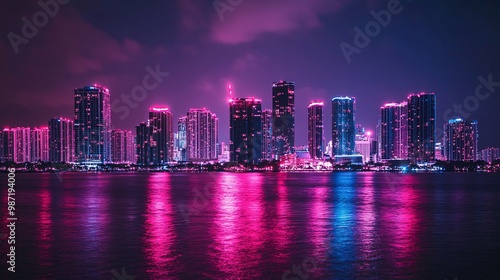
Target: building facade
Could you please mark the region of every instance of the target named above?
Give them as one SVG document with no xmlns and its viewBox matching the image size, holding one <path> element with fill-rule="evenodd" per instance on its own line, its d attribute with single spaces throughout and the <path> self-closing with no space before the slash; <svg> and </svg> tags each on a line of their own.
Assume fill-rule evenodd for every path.
<svg viewBox="0 0 500 280">
<path fill-rule="evenodd" d="M 111 161 L 116 164 L 130 164 L 136 162 L 135 153 L 135 144 L 133 135 L 132 131 L 126 130 L 115 129 L 111 131 Z"/>
<path fill-rule="evenodd" d="M 430 163 L 435 162 L 436 125 L 436 98 L 434 93 L 421 93 L 417 94 L 411 94 L 408 98 L 408 157 L 412 163 Z"/>
<path fill-rule="evenodd" d="M 229 103 L 230 111 L 230 161 L 241 163 L 255 163 L 261 160 L 263 155 L 262 144 L 263 144 L 262 133 L 262 115 L 261 100 L 253 98 L 232 98 Z"/>
<path fill-rule="evenodd" d="M 204 108 L 191 108 L 187 115 L 187 129 L 186 133 L 187 141 L 187 159 L 190 161 L 208 161 L 217 159 L 218 128 L 218 119 L 215 114 Z"/>
<path fill-rule="evenodd" d="M 324 152 L 324 134 L 323 115 L 323 111 L 324 103 L 319 101 L 311 102 L 308 107 L 308 149 L 311 159 L 323 159 Z"/>
<path fill-rule="evenodd" d="M 152 148 L 155 144 L 153 140 L 153 128 L 147 124 L 143 122 L 136 126 L 136 159 L 137 165 L 144 166 L 149 166 L 154 164 L 154 157 L 152 152 Z"/>
<path fill-rule="evenodd" d="M 490 148 L 492 147 L 484 149 L 481 152 L 481 159 L 486 162 L 491 164 L 494 161 L 500 159 L 500 149 L 498 148 Z"/>
<path fill-rule="evenodd" d="M 31 130 L 31 162 L 49 162 L 49 127 L 38 127 Z"/>
<path fill-rule="evenodd" d="M 272 110 L 267 109 L 262 111 L 262 159 L 265 160 L 272 160 L 273 158 L 273 143 L 272 120 Z"/>
<path fill-rule="evenodd" d="M 448 123 L 444 125 L 444 153 L 448 161 L 474 161 L 478 160 L 478 121 L 466 121 L 459 118 L 457 119 L 451 119 Z"/>
<path fill-rule="evenodd" d="M 293 82 L 281 81 L 273 83 L 272 88 L 272 115 L 273 113 L 272 122 L 273 144 L 273 158 L 278 160 L 281 155 L 292 154 L 295 152 L 295 85 Z"/>
<path fill-rule="evenodd" d="M 74 155 L 75 151 L 74 144 L 75 146 L 74 133 L 74 122 L 71 120 L 63 118 L 54 118 L 48 121 L 49 135 L 49 162 L 65 162 L 67 163 L 75 161 Z"/>
<path fill-rule="evenodd" d="M 332 132 L 333 156 L 352 155 L 355 151 L 355 98 L 353 97 L 336 97 L 332 99 Z"/>
<path fill-rule="evenodd" d="M 95 164 L 111 162 L 111 141 L 110 137 L 111 123 L 111 115 L 110 94 L 107 88 L 97 85 L 93 85 L 80 88 L 74 89 L 74 109 L 75 117 L 74 122 L 75 144 L 75 154 L 77 162 L 83 164 Z"/>
<path fill-rule="evenodd" d="M 379 119 L 380 151 L 380 160 L 389 160 L 396 159 L 403 160 L 408 158 L 408 105 L 406 101 L 401 103 L 388 103 L 381 107 L 380 120 Z"/>
<path fill-rule="evenodd" d="M 173 134 L 173 115 L 168 108 L 151 108 L 149 112 L 149 126 L 151 126 L 153 130 L 153 135 L 152 139 L 155 143 L 151 152 L 153 156 L 153 163 L 156 165 L 164 165 L 173 160 L 174 143 Z"/>
</svg>

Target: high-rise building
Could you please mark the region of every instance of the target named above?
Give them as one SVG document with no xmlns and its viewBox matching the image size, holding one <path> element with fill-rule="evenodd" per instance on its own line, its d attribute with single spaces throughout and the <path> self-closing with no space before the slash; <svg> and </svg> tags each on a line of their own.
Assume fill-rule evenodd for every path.
<svg viewBox="0 0 500 280">
<path fill-rule="evenodd" d="M 13 141 L 14 145 L 13 154 L 13 161 L 17 163 L 22 163 L 31 162 L 31 129 L 26 127 L 18 127 L 16 128 L 12 128 L 13 134 Z"/>
<path fill-rule="evenodd" d="M 323 109 L 324 103 L 318 101 L 316 102 L 311 102 L 308 106 L 308 149 L 311 159 L 323 159 L 324 149 L 324 137 L 323 114 Z"/>
<path fill-rule="evenodd" d="M 111 117 L 110 94 L 107 88 L 97 85 L 93 85 L 80 88 L 74 89 L 74 100 L 75 118 L 74 122 L 75 142 L 75 154 L 77 162 L 83 164 L 94 164 L 110 162 L 111 158 L 111 141 L 110 137 L 111 123 Z"/>
<path fill-rule="evenodd" d="M 229 103 L 230 111 L 230 160 L 234 162 L 245 163 L 254 163 L 260 161 L 262 158 L 262 115 L 261 100 L 253 98 L 232 98 Z"/>
<path fill-rule="evenodd" d="M 31 162 L 49 162 L 49 131 L 48 127 L 38 127 L 31 130 Z"/>
<path fill-rule="evenodd" d="M 379 119 L 380 151 L 380 160 L 403 159 L 407 159 L 408 155 L 408 105 L 406 101 L 401 103 L 388 103 L 381 107 L 380 120 Z"/>
<path fill-rule="evenodd" d="M 49 131 L 49 162 L 74 162 L 74 154 L 75 152 L 74 147 L 75 143 L 74 138 L 74 125 L 73 121 L 68 119 L 62 118 L 54 118 L 49 121 L 48 125 Z"/>
<path fill-rule="evenodd" d="M 481 158 L 482 160 L 491 164 L 494 161 L 500 159 L 500 149 L 498 148 L 490 148 L 492 147 L 484 149 L 481 152 Z"/>
<path fill-rule="evenodd" d="M 153 140 L 153 127 L 150 126 L 143 122 L 138 126 L 136 126 L 136 155 L 137 161 L 136 161 L 138 165 L 147 166 L 154 164 L 153 146 L 156 144 Z"/>
<path fill-rule="evenodd" d="M 354 154 L 355 148 L 355 97 L 336 97 L 332 99 L 332 130 L 333 152 L 333 156 L 350 155 Z"/>
<path fill-rule="evenodd" d="M 189 161 L 208 161 L 217 159 L 218 128 L 218 119 L 215 114 L 204 108 L 191 108 L 187 115 L 187 129 L 186 133 L 187 139 L 187 156 Z"/>
<path fill-rule="evenodd" d="M 280 156 L 288 154 L 293 154 L 295 151 L 295 85 L 293 82 L 282 81 L 273 83 L 272 88 L 272 102 L 273 118 L 272 122 L 273 144 L 274 149 L 273 156 L 274 159 L 279 159 Z"/>
<path fill-rule="evenodd" d="M 431 163 L 435 161 L 436 126 L 436 98 L 434 93 L 421 93 L 417 94 L 412 94 L 408 96 L 408 157 L 412 163 Z"/>
<path fill-rule="evenodd" d="M 187 161 L 187 118 L 188 117 L 184 116 L 178 119 L 178 128 L 176 144 L 176 148 L 178 155 L 177 161 Z"/>
<path fill-rule="evenodd" d="M 126 130 L 115 129 L 111 131 L 111 161 L 114 163 L 123 163 L 127 164 L 136 162 L 135 155 L 135 143 L 133 137 L 132 131 Z"/>
<path fill-rule="evenodd" d="M 444 147 L 443 143 L 439 142 L 435 144 L 435 157 L 436 161 L 446 161 L 447 159 L 444 153 Z"/>
<path fill-rule="evenodd" d="M 0 161 L 3 162 L 13 162 L 14 160 L 14 134 L 13 130 L 7 128 L 2 131 L 0 131 Z"/>
<path fill-rule="evenodd" d="M 444 150 L 447 160 L 452 161 L 476 161 L 478 158 L 478 125 L 477 121 L 467 121 L 459 118 L 457 119 L 451 119 L 448 123 L 444 125 Z"/>
<path fill-rule="evenodd" d="M 152 146 L 153 163 L 156 165 L 164 165 L 173 160 L 173 150 L 174 146 L 173 131 L 173 114 L 166 108 L 151 108 L 149 114 L 149 124 L 153 129 L 153 140 L 156 144 Z"/>
<path fill-rule="evenodd" d="M 273 116 L 272 110 L 267 109 L 262 111 L 262 155 L 263 153 L 262 159 L 265 160 L 272 160 L 273 158 L 273 145 L 272 118 L 272 114 Z"/>
<path fill-rule="evenodd" d="M 358 127 L 355 139 L 355 147 L 356 145 L 355 151 L 357 154 L 361 154 L 363 157 L 363 163 L 367 163 L 371 160 L 373 160 L 371 156 L 372 154 L 372 137 L 371 132 L 365 131 L 365 129 L 359 126 Z"/>
</svg>

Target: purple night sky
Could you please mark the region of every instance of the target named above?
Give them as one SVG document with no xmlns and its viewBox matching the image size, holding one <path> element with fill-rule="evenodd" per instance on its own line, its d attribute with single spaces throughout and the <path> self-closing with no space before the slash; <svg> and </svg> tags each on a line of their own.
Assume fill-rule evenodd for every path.
<svg viewBox="0 0 500 280">
<path fill-rule="evenodd" d="M 58 12 L 25 43 L 18 46 L 19 52 L 15 53 L 8 36 L 11 32 L 22 36 L 23 16 L 33 21 L 33 15 L 42 10 L 37 1 L 8 2 L 0 11 L 0 30 L 3 38 L 0 44 L 0 83 L 2 87 L 2 101 L 0 105 L 0 126 L 46 126 L 49 119 L 56 116 L 73 117 L 73 89 L 96 82 L 110 89 L 112 102 L 119 102 L 121 94 L 129 95 L 134 87 L 142 84 L 148 67 L 171 73 L 121 120 L 122 113 L 114 112 L 112 118 L 114 128 L 131 129 L 146 118 L 149 106 L 165 106 L 170 107 L 176 119 L 185 114 L 190 107 L 206 107 L 220 117 L 220 141 L 228 142 L 229 132 L 227 83 L 232 82 L 236 98 L 254 96 L 263 100 L 263 109 L 271 108 L 271 86 L 274 81 L 284 80 L 296 82 L 296 145 L 305 145 L 307 140 L 307 104 L 313 100 L 325 100 L 325 134 L 328 141 L 331 137 L 331 98 L 335 96 L 353 96 L 357 98 L 357 123 L 375 131 L 380 108 L 385 102 L 401 102 L 412 92 L 431 91 L 437 94 L 438 107 L 437 122 L 440 128 L 444 122 L 443 114 L 475 93 L 480 76 L 500 82 L 500 1 L 417 1 L 401 0 L 402 11 L 392 16 L 391 22 L 359 53 L 351 56 L 352 62 L 348 63 L 339 46 L 342 41 L 354 46 L 355 26 L 362 28 L 374 18 L 369 12 L 386 9 L 390 0 L 350 1 L 317 0 L 313 1 L 255 0 L 229 1 L 240 4 L 219 16 L 211 1 L 184 0 L 170 1 L 74 1 L 60 6 Z M 484 100 L 479 101 L 479 108 L 471 111 L 467 118 L 479 120 L 480 148 L 500 145 L 498 127 L 500 96 L 500 86 L 495 86 L 496 91 Z"/>
</svg>

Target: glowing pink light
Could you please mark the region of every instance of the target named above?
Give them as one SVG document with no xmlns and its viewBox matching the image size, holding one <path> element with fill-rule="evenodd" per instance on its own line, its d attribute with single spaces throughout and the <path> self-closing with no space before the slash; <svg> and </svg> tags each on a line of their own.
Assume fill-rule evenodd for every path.
<svg viewBox="0 0 500 280">
<path fill-rule="evenodd" d="M 169 109 L 165 107 L 166 108 L 151 108 L 150 110 L 159 112 L 168 111 Z"/>
</svg>

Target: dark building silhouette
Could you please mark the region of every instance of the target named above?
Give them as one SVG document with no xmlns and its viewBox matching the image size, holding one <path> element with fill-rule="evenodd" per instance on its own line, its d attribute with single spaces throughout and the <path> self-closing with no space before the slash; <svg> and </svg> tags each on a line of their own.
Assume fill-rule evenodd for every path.
<svg viewBox="0 0 500 280">
<path fill-rule="evenodd" d="M 230 160 L 234 162 L 245 163 L 254 163 L 260 161 L 262 158 L 262 117 L 261 100 L 253 98 L 232 98 L 230 101 Z"/>
<path fill-rule="evenodd" d="M 295 86 L 293 82 L 282 81 L 273 83 L 272 90 L 272 102 L 273 118 L 272 122 L 273 142 L 274 150 L 273 155 L 274 159 L 278 159 L 281 156 L 287 154 L 293 154 L 295 151 Z"/>
<path fill-rule="evenodd" d="M 430 163 L 435 162 L 436 129 L 436 98 L 434 93 L 421 93 L 417 94 L 412 94 L 408 96 L 408 157 L 412 163 Z"/>
<path fill-rule="evenodd" d="M 311 102 L 308 107 L 308 147 L 309 153 L 312 159 L 323 159 L 324 149 L 323 145 L 324 139 L 323 113 L 324 102 Z"/>
</svg>

